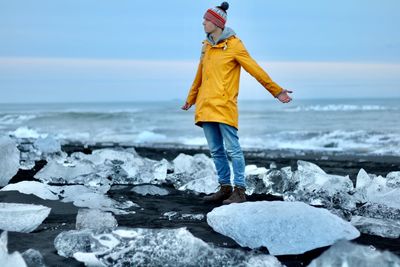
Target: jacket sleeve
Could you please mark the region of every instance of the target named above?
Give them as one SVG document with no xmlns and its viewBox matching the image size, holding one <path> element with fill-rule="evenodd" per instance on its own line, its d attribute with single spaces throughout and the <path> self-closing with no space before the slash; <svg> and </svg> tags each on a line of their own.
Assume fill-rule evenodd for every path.
<svg viewBox="0 0 400 267">
<path fill-rule="evenodd" d="M 202 78 L 202 60 L 200 60 L 197 70 L 197 72 L 194 80 L 189 92 L 186 102 L 192 105 L 195 104 L 199 88 L 201 86 Z"/>
<path fill-rule="evenodd" d="M 275 97 L 281 93 L 283 89 L 271 79 L 267 73 L 259 66 L 255 60 L 251 57 L 240 39 L 235 48 L 236 49 L 235 58 L 238 63 L 251 75 L 266 89 Z"/>
</svg>

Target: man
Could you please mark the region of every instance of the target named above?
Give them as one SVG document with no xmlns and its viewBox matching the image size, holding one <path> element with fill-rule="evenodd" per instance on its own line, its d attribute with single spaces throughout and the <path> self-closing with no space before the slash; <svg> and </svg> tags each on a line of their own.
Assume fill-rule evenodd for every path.
<svg viewBox="0 0 400 267">
<path fill-rule="evenodd" d="M 203 26 L 208 38 L 203 43 L 202 53 L 196 76 L 189 92 L 186 102 L 181 109 L 188 110 L 192 105 L 196 104 L 195 117 L 195 124 L 202 127 L 217 171 L 220 187 L 217 192 L 209 196 L 204 197 L 204 202 L 223 202 L 223 204 L 237 203 L 246 201 L 245 191 L 246 185 L 244 173 L 245 167 L 244 157 L 239 143 L 238 132 L 238 121 L 237 100 L 239 88 L 240 69 L 242 67 L 249 73 L 276 98 L 283 103 L 291 102 L 291 98 L 288 94 L 292 91 L 285 90 L 272 81 L 268 75 L 250 56 L 240 39 L 235 36 L 235 32 L 230 28 L 225 26 L 229 4 L 224 2 L 219 6 L 209 9 L 205 12 Z M 230 170 L 227 153 L 231 158 L 234 175 L 234 188 L 232 188 L 230 178 Z"/>
</svg>

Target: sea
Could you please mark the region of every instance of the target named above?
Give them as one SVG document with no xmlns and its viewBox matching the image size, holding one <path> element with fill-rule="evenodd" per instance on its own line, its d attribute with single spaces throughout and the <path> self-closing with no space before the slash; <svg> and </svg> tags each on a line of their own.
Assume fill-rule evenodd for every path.
<svg viewBox="0 0 400 267">
<path fill-rule="evenodd" d="M 263 149 L 297 151 L 311 151 L 320 153 L 335 152 L 350 154 L 387 155 L 400 156 L 400 98 L 395 98 L 385 99 L 325 99 L 295 100 L 288 104 L 282 104 L 275 100 L 247 100 L 239 101 L 239 139 L 243 149 Z M 161 102 L 76 103 L 0 104 L 0 134 L 20 138 L 43 138 L 50 136 L 64 143 L 73 142 L 80 142 L 88 145 L 107 142 L 136 145 L 158 145 L 162 144 L 190 146 L 205 146 L 206 142 L 201 128 L 194 124 L 194 107 L 188 111 L 181 110 L 182 101 L 173 100 Z"/>
</svg>

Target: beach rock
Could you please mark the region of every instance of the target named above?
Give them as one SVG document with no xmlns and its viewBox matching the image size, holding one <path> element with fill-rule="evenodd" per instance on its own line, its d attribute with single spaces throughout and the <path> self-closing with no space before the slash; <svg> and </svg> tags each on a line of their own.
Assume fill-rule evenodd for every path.
<svg viewBox="0 0 400 267">
<path fill-rule="evenodd" d="M 343 240 L 337 242 L 326 251 L 317 258 L 312 261 L 307 267 L 322 267 L 327 266 L 334 267 L 351 266 L 374 267 L 400 267 L 400 258 L 390 252 L 386 251 L 380 251 L 370 247 L 356 244 Z"/>
<path fill-rule="evenodd" d="M 208 157 L 204 154 L 197 154 L 193 156 L 188 155 L 181 153 L 173 160 L 174 172 L 167 175 L 167 180 L 174 185 L 174 187 L 178 189 L 187 184 L 197 179 L 205 179 L 205 177 L 209 177 L 206 179 L 212 179 L 213 176 L 216 180 L 217 179 L 215 167 L 212 159 Z M 200 185 L 204 181 L 199 181 Z M 194 188 L 193 186 L 190 187 Z"/>
<path fill-rule="evenodd" d="M 27 267 L 27 266 L 23 258 L 20 253 L 16 251 L 10 254 L 8 254 L 8 250 L 7 245 L 8 247 L 8 240 L 7 233 L 8 232 L 4 231 L 0 234 L 0 266 L 5 267 Z"/>
<path fill-rule="evenodd" d="M 207 222 L 214 230 L 235 240 L 240 246 L 254 248 L 267 247 L 270 254 L 275 255 L 301 254 L 307 251 L 317 248 L 331 245 L 337 240 L 344 238 L 350 240 L 356 238 L 360 235 L 359 231 L 349 223 L 334 215 L 325 209 L 313 207 L 301 202 L 294 202 L 274 201 L 272 202 L 263 201 L 259 202 L 248 202 L 237 204 L 232 204 L 216 208 L 207 214 Z"/>
<path fill-rule="evenodd" d="M 343 176 L 327 174 L 318 166 L 309 162 L 299 160 L 297 163 L 298 166 L 296 171 L 291 176 L 287 177 L 288 181 L 285 182 L 285 189 L 284 200 L 291 200 L 302 201 L 309 204 L 315 204 L 315 203 L 328 209 L 341 209 L 350 212 L 356 208 L 356 203 L 352 195 L 354 192 L 354 187 L 352 182 L 348 176 Z"/>
<path fill-rule="evenodd" d="M 6 136 L 2 136 L 0 139 L 0 155 L 2 155 L 0 161 L 0 187 L 7 185 L 10 180 L 16 175 L 19 169 L 20 153 L 15 142 L 10 137 Z"/>
<path fill-rule="evenodd" d="M 397 220 L 384 219 L 380 219 L 358 216 L 353 216 L 351 219 L 351 224 L 357 228 L 360 232 L 371 235 L 375 235 L 387 238 L 400 238 L 400 222 Z"/>
<path fill-rule="evenodd" d="M 34 249 L 28 249 L 22 253 L 22 256 L 25 261 L 27 266 L 30 267 L 46 267 L 43 257 L 40 252 Z"/>
<path fill-rule="evenodd" d="M 138 185 L 140 186 L 135 186 L 131 191 L 144 196 L 149 195 L 155 195 L 164 196 L 169 194 L 169 191 L 165 189 L 152 185 Z"/>
<path fill-rule="evenodd" d="M 33 231 L 46 219 L 49 214 L 51 209 L 47 207 L 40 205 L 27 204 L 7 203 L 0 203 L 0 230 L 29 233 Z"/>
<path fill-rule="evenodd" d="M 112 214 L 108 212 L 104 212 L 100 210 L 92 209 L 79 209 L 76 220 L 76 229 L 80 230 L 81 229 L 86 229 L 101 230 L 105 228 L 116 228 L 118 225 L 117 221 L 115 218 Z"/>
<path fill-rule="evenodd" d="M 282 265 L 276 258 L 270 255 L 259 254 L 226 248 L 215 247 L 193 236 L 186 228 L 168 229 L 118 228 L 110 232 L 96 233 L 92 231 L 70 231 L 61 233 L 56 237 L 55 246 L 60 255 L 69 257 L 73 256 L 78 260 L 88 264 L 91 262 L 99 262 L 105 266 L 208 266 L 252 266 L 256 267 L 261 266 L 277 267 Z"/>
<path fill-rule="evenodd" d="M 23 181 L 13 184 L 9 184 L 1 189 L 0 191 L 19 191 L 20 193 L 27 194 L 33 194 L 43 199 L 54 200 L 58 200 L 59 198 L 56 192 L 51 191 L 51 186 L 35 181 Z"/>
</svg>

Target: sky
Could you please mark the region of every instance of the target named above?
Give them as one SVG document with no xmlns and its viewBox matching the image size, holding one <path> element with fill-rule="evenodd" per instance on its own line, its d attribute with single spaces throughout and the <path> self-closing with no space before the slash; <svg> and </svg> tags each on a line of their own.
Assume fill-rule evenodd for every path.
<svg viewBox="0 0 400 267">
<path fill-rule="evenodd" d="M 201 44 L 205 37 L 202 25 L 203 15 L 207 8 L 218 5 L 220 1 L 201 0 L 196 1 L 178 0 L 162 1 L 112 0 L 12 0 L 0 0 L 0 103 L 29 102 L 83 102 L 184 100 L 192 83 L 200 54 Z M 338 0 L 334 1 L 306 0 L 301 1 L 295 0 L 275 1 L 270 0 L 231 0 L 228 12 L 227 26 L 233 28 L 252 56 L 278 84 L 285 88 L 293 90 L 295 98 L 386 98 L 400 97 L 400 33 L 398 29 L 400 4 L 399 0 Z M 243 71 L 242 75 L 239 100 L 256 99 L 271 99 L 271 95 L 249 75 Z"/>
</svg>

